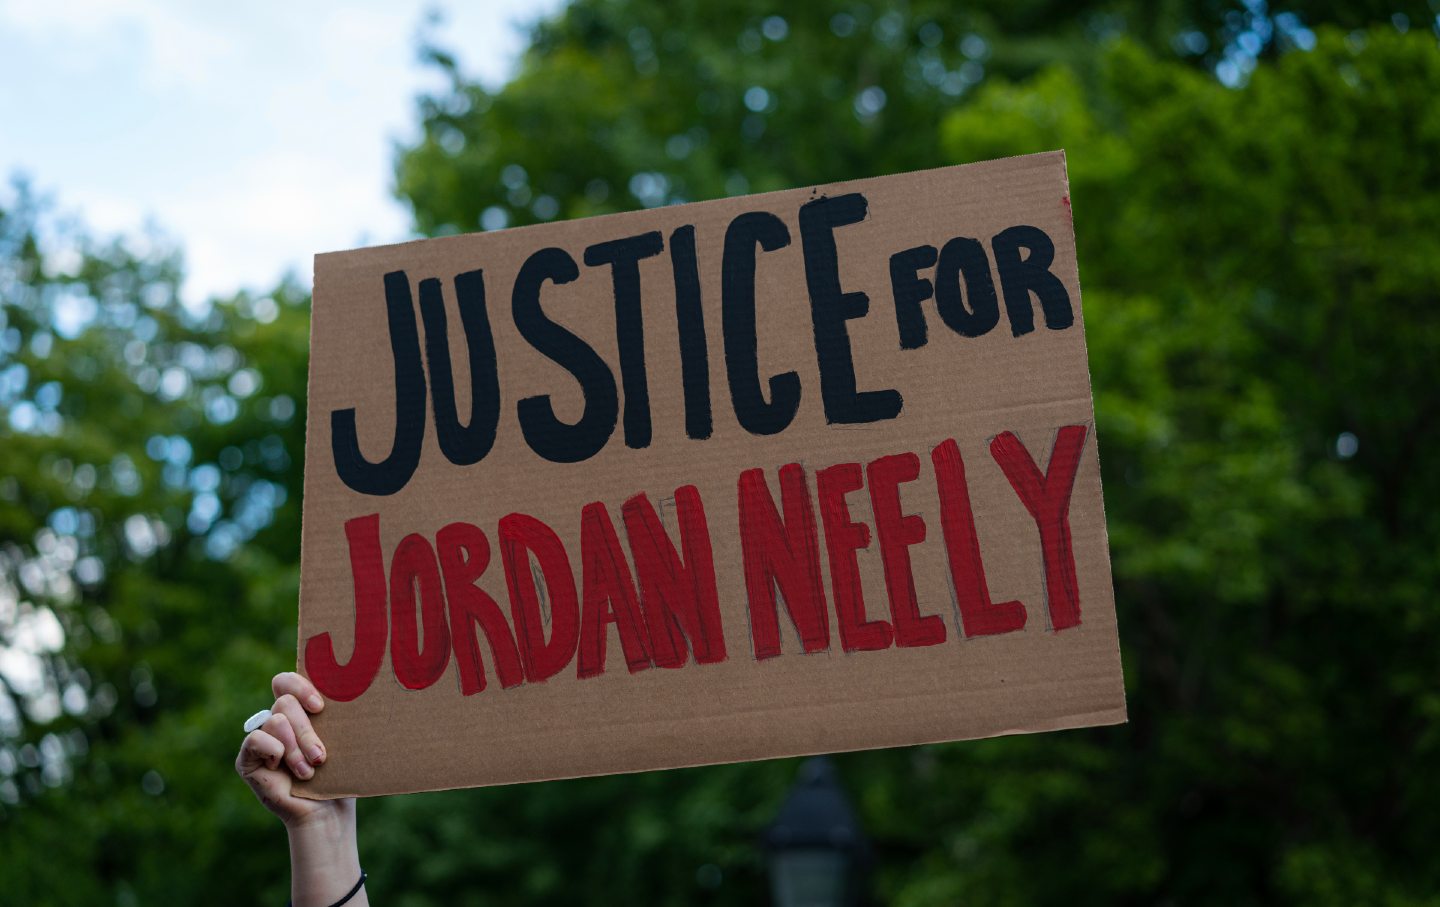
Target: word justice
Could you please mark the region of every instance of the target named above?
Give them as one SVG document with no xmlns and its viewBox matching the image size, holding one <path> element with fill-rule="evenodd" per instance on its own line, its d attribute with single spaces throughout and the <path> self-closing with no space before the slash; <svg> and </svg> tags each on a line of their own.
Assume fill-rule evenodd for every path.
<svg viewBox="0 0 1440 907">
<path fill-rule="evenodd" d="M 499 519 L 496 534 L 509 604 L 509 618 L 479 582 L 493 560 L 486 532 L 467 522 L 450 523 L 429 539 L 419 533 L 405 536 L 392 554 L 387 584 L 377 514 L 359 517 L 345 523 L 355 591 L 354 648 L 346 664 L 339 663 L 330 632 L 310 636 L 304 647 L 305 672 L 327 697 L 348 702 L 364 694 L 380 671 L 388 641 L 394 675 L 403 687 L 418 691 L 441 679 L 453 654 L 465 696 L 487 688 L 479 635 L 485 636 L 501 687 L 545 681 L 575 662 L 579 679 L 604 673 L 609 626 L 613 624 L 629 672 L 719 662 L 727 657 L 709 527 L 699 491 L 689 484 L 674 492 L 678 547 L 646 495 L 636 495 L 621 506 L 620 521 L 635 570 L 630 570 L 613 517 L 602 502 L 589 503 L 580 512 L 580 582 L 577 590 L 570 553 L 550 525 L 516 512 Z M 839 464 L 817 471 L 813 500 L 809 477 L 798 463 L 778 469 L 779 504 L 763 469 L 747 469 L 737 480 L 739 535 L 751 641 L 757 660 L 781 655 L 781 600 L 806 654 L 830 648 L 832 613 L 845 652 L 938 645 L 948 638 L 943 618 L 920 612 L 908 548 L 926 541 L 930 530 L 921 516 L 902 512 L 900 486 L 918 479 L 922 462 L 913 452 Z M 1058 632 L 1080 624 L 1080 604 L 1069 522 L 1071 493 L 1087 434 L 1086 425 L 1060 427 L 1044 471 L 1012 432 L 999 434 L 989 451 L 1037 527 L 1042 548 L 1050 626 Z M 929 453 L 937 490 L 939 522 L 963 636 L 975 637 L 1021 630 L 1028 614 L 1021 601 L 993 601 L 987 585 L 963 459 L 954 440 L 945 440 Z M 877 544 L 890 608 L 884 617 L 869 614 L 856 554 Z M 874 527 L 853 520 L 846 497 L 868 487 Z M 821 525 L 832 594 L 829 602 L 821 577 Z M 537 565 L 550 618 L 542 613 L 542 590 L 531 564 Z"/>
</svg>

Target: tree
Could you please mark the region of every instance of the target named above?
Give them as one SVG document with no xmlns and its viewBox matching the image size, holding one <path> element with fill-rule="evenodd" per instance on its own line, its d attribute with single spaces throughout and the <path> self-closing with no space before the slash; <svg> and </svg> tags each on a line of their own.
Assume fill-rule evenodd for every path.
<svg viewBox="0 0 1440 907">
<path fill-rule="evenodd" d="M 272 854 L 258 860 L 228 851 L 235 837 L 260 833 L 269 823 L 246 808 L 245 792 L 220 783 L 235 716 L 250 706 L 284 652 L 293 648 L 308 301 L 289 284 L 264 298 L 239 297 L 195 310 L 179 302 L 179 255 L 159 236 L 101 242 L 54 214 L 21 183 L 0 212 L 0 422 L 8 425 L 0 452 L 0 639 L 6 654 L 0 689 L 0 842 L 6 898 L 90 905 L 112 896 L 152 902 L 162 892 L 185 901 L 205 902 L 220 865 L 258 867 L 277 899 L 284 885 Z M 173 857 L 184 853 L 192 871 L 177 872 Z"/>
<path fill-rule="evenodd" d="M 650 4 L 624 0 L 581 0 L 536 26 L 517 75 L 494 93 L 465 78 L 453 54 L 430 45 L 422 51 L 450 80 L 450 89 L 420 100 L 423 138 L 397 159 L 397 193 L 413 207 L 417 227 L 430 235 L 516 225 L 929 167 L 945 157 L 936 125 L 948 112 L 964 107 L 987 78 L 1027 79 L 1048 66 L 1067 65 L 1083 83 L 1099 79 L 1096 63 L 1107 42 L 1124 35 L 1164 59 L 1178 59 L 1195 69 L 1219 65 L 1234 85 L 1261 60 L 1314 44 L 1313 26 L 1332 21 L 1348 30 L 1393 19 L 1419 31 L 1433 31 L 1436 15 L 1426 2 L 1301 0 L 1280 4 L 1219 0 L 1156 3 L 1145 0 L 987 0 L 959 5 L 938 0 L 914 0 L 905 4 L 809 3 L 780 7 L 752 0 Z"/>
<path fill-rule="evenodd" d="M 1158 65 L 1134 48 L 1121 45 L 1105 61 L 1101 98 L 1090 100 L 1063 71 L 1049 72 L 1022 86 L 994 86 L 944 125 L 947 149 L 960 160 L 1064 143 L 1069 150 L 1121 617 L 1133 721 L 1093 788 L 1068 808 L 1071 834 L 1119 860 L 1113 875 L 1087 872 L 1084 887 L 1104 902 L 1155 894 L 1238 903 L 1422 903 L 1437 884 L 1423 852 L 1440 789 L 1407 769 L 1435 757 L 1428 657 L 1440 634 L 1429 591 L 1436 587 L 1434 477 L 1416 458 L 1436 441 L 1438 319 L 1426 305 L 1440 277 L 1435 236 L 1419 226 L 1440 214 L 1440 115 L 1426 99 L 1440 84 L 1435 39 L 1382 29 L 1348 36 L 1321 30 L 1317 49 L 1259 68 L 1243 91 L 1224 91 L 1200 74 Z M 1068 836 L 1052 820 L 1017 831 L 1051 846 Z M 1042 881 L 1017 903 L 1059 899 Z M 1109 821 L 1086 820 L 1086 805 L 1115 811 Z"/>
</svg>

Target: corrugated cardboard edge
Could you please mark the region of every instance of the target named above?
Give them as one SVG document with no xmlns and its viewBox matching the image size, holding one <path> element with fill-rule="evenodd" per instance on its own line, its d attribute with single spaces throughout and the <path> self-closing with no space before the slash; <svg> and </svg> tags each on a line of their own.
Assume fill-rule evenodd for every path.
<svg viewBox="0 0 1440 907">
<path fill-rule="evenodd" d="M 1103 463 L 1100 446 L 1099 416 L 1095 409 L 1095 392 L 1088 345 L 1088 333 L 1082 330 L 1080 339 L 1083 348 L 1091 412 L 1095 422 L 1092 428 L 1094 434 L 1097 480 L 1100 490 L 1100 535 L 1106 555 L 1106 568 L 1110 578 L 1109 586 L 1114 600 L 1114 569 L 1108 532 L 1108 516 L 1104 493 Z M 1080 274 L 1078 233 L 1074 230 L 1074 209 L 1068 174 L 1068 156 L 1063 148 L 1051 153 L 1060 155 L 1062 181 L 1064 186 L 1064 201 L 1070 218 L 1072 236 L 1076 243 L 1075 266 L 1075 281 L 1082 324 L 1086 324 L 1084 309 L 1084 293 Z M 1121 669 L 1121 702 L 1118 711 L 1118 720 L 1099 722 L 1095 724 L 1128 724 L 1128 693 L 1124 681 L 1124 664 L 1119 639 L 1119 602 L 1115 599 L 1113 603 L 1116 620 L 1114 647 L 1110 650 Z"/>
<path fill-rule="evenodd" d="M 305 450 L 301 452 L 300 459 L 302 471 L 302 502 L 300 528 L 302 542 L 300 554 L 300 576 L 297 592 L 296 610 L 297 616 L 296 657 L 296 672 L 304 675 L 303 646 L 306 638 L 301 620 L 300 602 L 304 601 L 307 573 L 304 568 L 306 553 L 303 542 L 308 511 L 303 502 L 310 497 L 312 478 L 309 470 L 305 468 L 306 454 L 312 447 L 312 425 L 309 415 L 309 394 L 315 383 L 315 358 L 313 354 L 314 326 L 314 298 L 319 294 L 320 270 L 313 262 L 321 256 L 317 253 L 312 260 L 312 286 L 310 319 L 307 325 L 307 391 L 304 418 Z M 297 793 L 305 793 L 297 789 Z"/>
</svg>

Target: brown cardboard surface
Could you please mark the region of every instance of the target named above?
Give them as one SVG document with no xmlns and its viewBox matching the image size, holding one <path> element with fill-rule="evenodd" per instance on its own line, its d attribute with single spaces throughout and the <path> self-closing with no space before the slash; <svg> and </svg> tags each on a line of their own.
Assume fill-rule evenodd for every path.
<svg viewBox="0 0 1440 907">
<path fill-rule="evenodd" d="M 346 523 L 378 514 L 386 624 L 362 633 L 385 654 L 358 697 L 331 701 L 315 721 L 330 757 L 300 793 L 319 798 L 462 787 L 971 738 L 1121 722 L 1125 708 L 1064 153 L 1052 153 L 511 230 L 318 255 L 315 261 L 299 635 L 299 671 L 322 683 L 313 656 L 327 633 L 339 666 L 355 657 L 357 592 Z M 489 595 L 516 631 L 498 524 L 508 514 L 528 514 L 552 528 L 568 555 L 585 636 L 583 588 L 600 585 L 604 557 L 584 557 L 580 514 L 591 502 L 603 502 L 622 553 L 616 588 L 638 582 L 639 670 L 629 670 L 617 622 L 604 623 L 603 674 L 581 678 L 574 652 L 556 675 L 502 687 L 493 649 L 478 635 L 486 688 L 462 693 L 453 588 L 421 578 L 395 608 L 392 558 L 405 537 L 419 573 L 443 578 L 433 555 L 441 528 L 462 521 L 485 533 L 491 561 L 474 585 Z M 403 407 L 407 427 L 424 423 L 418 466 L 393 494 L 363 494 L 341 480 L 332 444 L 332 413 L 353 408 L 360 453 L 372 463 L 385 459 L 396 433 L 396 370 L 387 318 L 385 275 L 404 270 L 419 346 L 427 341 L 421 280 L 440 280 L 460 424 L 471 415 L 471 370 L 454 277 L 478 269 L 483 283 L 499 381 L 498 423 L 492 447 L 480 461 L 458 466 L 439 445 L 432 359 L 423 407 Z M 908 552 L 919 616 L 937 615 L 945 638 L 930 644 L 847 652 L 841 642 L 829 536 L 820 511 L 819 470 L 906 453 L 918 456 L 918 476 L 898 485 L 900 512 L 923 520 L 924 539 L 904 546 L 892 524 L 886 539 L 902 611 L 905 571 L 893 551 Z M 803 468 L 828 622 L 827 644 L 807 654 L 783 596 L 775 595 L 781 654 L 757 658 L 737 490 L 741 474 L 757 468 L 782 515 L 782 465 Z M 646 666 L 658 648 L 644 617 L 664 603 L 641 580 L 623 504 L 643 493 L 682 557 L 679 487 L 695 486 L 710 541 L 725 659 L 700 665 L 691 651 L 681 667 Z M 593 348 L 614 378 L 620 415 L 603 448 L 578 462 L 553 462 L 531 449 L 516 413 L 523 399 L 549 394 L 556 419 L 576 423 L 586 405 L 577 379 L 524 338 L 512 313 L 512 289 L 526 259 L 546 247 L 565 251 L 579 267 L 573 282 L 544 284 L 538 298 L 545 315 Z M 801 206 L 854 194 L 868 204 L 865 219 L 832 229 L 840 289 L 868 295 L 868 312 L 845 322 L 859 391 L 896 390 L 904 403 L 895 417 L 849 424 L 827 417 L 806 267 L 806 244 L 821 248 L 823 234 L 801 235 Z M 792 422 L 770 435 L 746 430 L 732 405 L 726 347 L 744 347 L 744 330 L 725 330 L 721 300 L 727 231 L 738 214 L 768 211 L 787 226 L 790 244 L 755 256 L 756 350 L 760 385 L 773 403 L 772 374 L 796 372 L 801 394 Z M 964 337 L 941 319 L 934 297 L 918 303 L 928 331 L 924 346 L 902 349 L 890 256 L 970 237 L 985 251 L 998 299 L 998 324 L 979 336 Z M 985 580 L 993 602 L 1021 601 L 1027 622 L 1007 632 L 965 634 L 959 606 L 975 570 L 951 571 L 932 450 L 951 438 L 961 456 Z M 627 446 L 625 405 L 639 396 L 622 376 L 612 267 L 584 263 L 588 246 L 659 230 L 665 251 L 637 263 L 651 432 L 648 446 Z M 1052 327 L 1038 293 L 1026 293 L 1034 330 L 1015 334 L 993 238 L 1018 224 L 1039 229 L 1055 246 L 1048 270 L 1065 290 L 1074 323 Z M 693 225 L 713 425 L 709 438 L 688 437 L 672 248 L 685 225 Z M 997 459 L 1012 435 L 1043 476 L 1060 448 L 1084 436 L 1067 512 L 1047 551 L 1038 524 Z M 854 554 L 867 618 L 896 624 L 871 493 L 884 474 L 871 469 L 843 500 L 870 540 Z M 419 690 L 401 685 L 394 656 L 397 627 L 405 646 L 444 660 L 443 673 Z M 545 636 L 565 622 L 563 603 L 545 583 Z M 784 552 L 752 531 L 751 565 Z M 1078 594 L 1078 624 L 1065 619 L 1065 582 Z M 402 670 L 415 685 L 421 660 L 407 654 Z M 430 608 L 430 633 L 417 628 L 417 605 Z M 961 321 L 984 303 L 967 291 Z M 689 589 L 703 591 L 707 579 L 691 574 Z M 918 275 L 937 283 L 934 261 Z"/>
</svg>

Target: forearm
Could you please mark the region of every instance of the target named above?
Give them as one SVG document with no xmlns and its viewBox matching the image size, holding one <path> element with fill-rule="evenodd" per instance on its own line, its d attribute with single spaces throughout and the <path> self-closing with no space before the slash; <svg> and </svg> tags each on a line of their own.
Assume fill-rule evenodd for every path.
<svg viewBox="0 0 1440 907">
<path fill-rule="evenodd" d="M 292 871 L 291 897 L 294 907 L 328 907 L 343 897 L 354 887 L 361 873 L 358 855 L 354 809 L 352 803 L 349 808 L 314 821 L 298 823 L 288 828 Z M 347 907 L 365 907 L 369 903 L 366 891 L 362 890 L 347 903 Z"/>
</svg>

